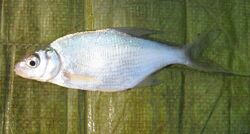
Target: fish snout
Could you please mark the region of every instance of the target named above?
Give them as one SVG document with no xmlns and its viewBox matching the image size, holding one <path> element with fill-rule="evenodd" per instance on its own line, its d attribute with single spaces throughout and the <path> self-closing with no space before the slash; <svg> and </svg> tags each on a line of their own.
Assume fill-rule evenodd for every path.
<svg viewBox="0 0 250 134">
<path fill-rule="evenodd" d="M 21 70 L 20 68 L 21 68 L 19 63 L 18 63 L 16 64 L 15 64 L 14 68 L 14 72 L 17 74 L 22 71 Z"/>
<path fill-rule="evenodd" d="M 19 75 L 20 76 L 25 76 L 23 64 L 24 63 L 20 62 L 18 63 L 14 66 L 14 70 L 15 74 Z"/>
</svg>

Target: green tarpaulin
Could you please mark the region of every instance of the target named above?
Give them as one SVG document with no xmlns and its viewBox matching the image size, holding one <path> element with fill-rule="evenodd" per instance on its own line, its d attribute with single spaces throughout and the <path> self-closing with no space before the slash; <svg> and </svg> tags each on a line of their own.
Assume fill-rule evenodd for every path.
<svg viewBox="0 0 250 134">
<path fill-rule="evenodd" d="M 221 34 L 203 53 L 204 57 L 235 73 L 244 74 L 250 74 L 250 0 L 245 0 L 0 0 L 0 129 L 0 133 L 4 134 L 21 133 L 51 133 L 61 134 L 65 133 L 72 134 L 80 133 L 113 134 L 158 134 L 162 133 L 166 134 L 185 133 L 195 134 L 206 133 L 218 133 L 245 134 L 250 133 L 250 78 L 233 75 L 227 75 L 219 73 L 208 73 L 195 70 L 177 64 L 163 69 L 155 75 L 162 82 L 157 85 L 149 87 L 137 88 L 122 92 L 110 93 L 83 91 L 64 88 L 52 84 L 39 82 L 22 78 L 15 75 L 13 71 L 14 64 L 23 57 L 37 50 L 45 47 L 54 40 L 64 35 L 81 31 L 111 27 L 136 27 L 162 31 L 163 32 L 149 37 L 154 40 L 175 42 L 179 44 L 191 43 L 204 31 L 214 27 L 221 29 Z"/>
</svg>

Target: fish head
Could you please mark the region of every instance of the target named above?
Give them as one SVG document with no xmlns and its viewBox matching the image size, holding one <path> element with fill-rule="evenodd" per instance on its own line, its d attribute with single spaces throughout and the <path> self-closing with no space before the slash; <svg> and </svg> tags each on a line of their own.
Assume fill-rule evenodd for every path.
<svg viewBox="0 0 250 134">
<path fill-rule="evenodd" d="M 52 48 L 48 48 L 46 49 L 37 51 L 29 56 L 24 58 L 19 62 L 15 65 L 15 69 L 14 70 L 16 74 L 24 78 L 33 79 L 40 81 L 47 81 L 55 77 L 58 73 L 60 69 L 61 63 L 59 56 L 56 51 Z"/>
</svg>

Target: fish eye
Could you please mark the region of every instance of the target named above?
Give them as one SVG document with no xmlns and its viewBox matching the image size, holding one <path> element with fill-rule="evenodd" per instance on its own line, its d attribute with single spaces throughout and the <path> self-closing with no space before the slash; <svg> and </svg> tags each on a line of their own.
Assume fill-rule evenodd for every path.
<svg viewBox="0 0 250 134">
<path fill-rule="evenodd" d="M 29 62 L 30 67 L 31 66 L 35 66 L 36 64 L 36 62 L 32 60 Z"/>
<path fill-rule="evenodd" d="M 39 60 L 40 62 L 39 56 L 36 54 L 31 55 L 26 61 L 26 64 L 30 67 L 34 68 L 38 66 L 39 64 Z"/>
</svg>

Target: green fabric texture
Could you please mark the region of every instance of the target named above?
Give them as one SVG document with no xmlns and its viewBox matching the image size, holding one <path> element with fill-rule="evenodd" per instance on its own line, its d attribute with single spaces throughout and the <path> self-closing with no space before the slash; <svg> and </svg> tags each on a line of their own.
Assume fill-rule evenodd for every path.
<svg viewBox="0 0 250 134">
<path fill-rule="evenodd" d="M 244 77 L 233 75 L 226 75 L 219 73 L 209 73 L 197 71 L 181 65 L 176 65 L 164 68 L 155 75 L 161 81 L 158 85 L 133 89 L 121 92 L 109 93 L 74 90 L 47 83 L 38 82 L 33 80 L 24 79 L 15 75 L 13 71 L 14 64 L 23 57 L 37 50 L 48 46 L 50 42 L 64 35 L 81 31 L 111 27 L 136 27 L 162 31 L 162 33 L 150 36 L 152 40 L 174 42 L 178 44 L 185 44 L 192 43 L 201 33 L 214 27 L 221 29 L 221 35 L 203 52 L 203 58 L 208 59 L 235 73 L 244 74 L 250 74 L 250 0 L 245 0 L 0 0 L 0 129 L 0 133 L 4 134 L 17 133 L 40 133 L 45 134 L 49 133 L 58 134 L 66 133 L 71 134 L 81 133 L 92 134 L 158 134 L 162 133 L 167 134 L 184 133 L 197 134 L 204 133 L 208 134 L 217 133 L 245 134 L 250 133 L 250 77 Z"/>
</svg>

